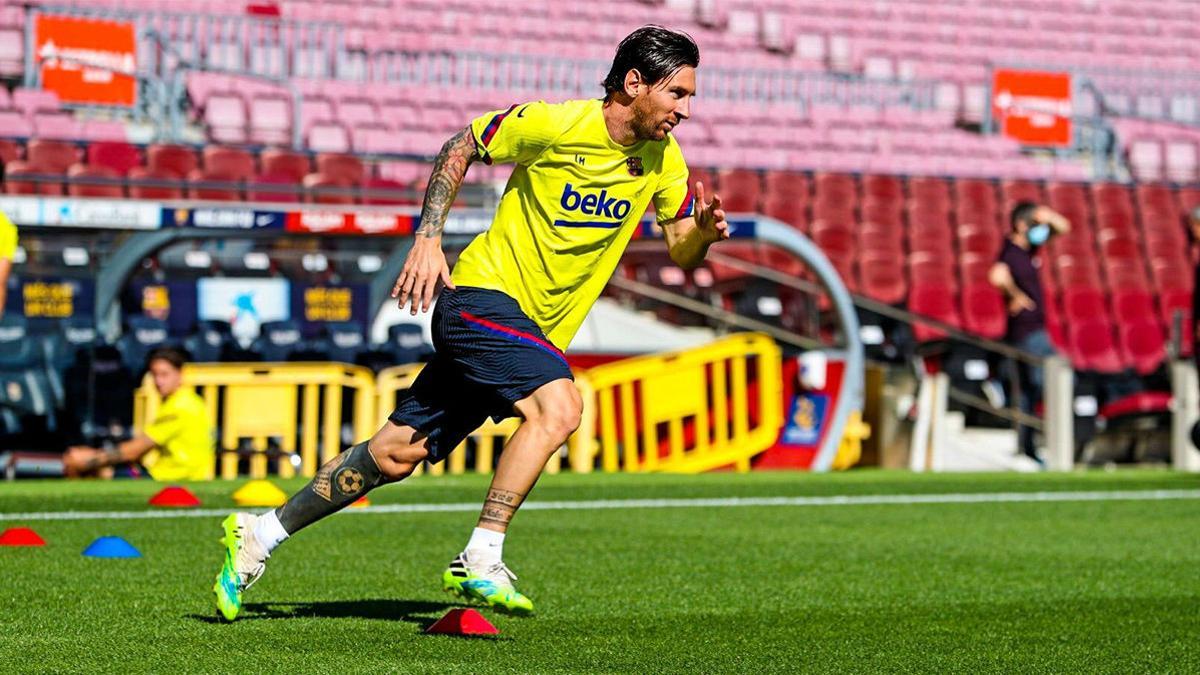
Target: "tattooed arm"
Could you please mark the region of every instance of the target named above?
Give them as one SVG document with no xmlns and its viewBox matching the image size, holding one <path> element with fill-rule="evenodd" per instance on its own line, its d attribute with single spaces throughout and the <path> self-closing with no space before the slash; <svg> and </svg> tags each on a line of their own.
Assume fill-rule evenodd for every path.
<svg viewBox="0 0 1200 675">
<path fill-rule="evenodd" d="M 441 247 L 441 236 L 448 214 L 470 164 L 479 157 L 472 131 L 468 126 L 446 142 L 437 156 L 424 198 L 420 226 L 415 235 L 415 240 L 391 294 L 393 298 L 399 297 L 399 305 L 402 309 L 411 299 L 411 314 L 416 315 L 419 309 L 426 312 L 431 305 L 433 294 L 439 279 L 449 288 L 454 288 L 450 278 L 450 271 Z"/>
</svg>

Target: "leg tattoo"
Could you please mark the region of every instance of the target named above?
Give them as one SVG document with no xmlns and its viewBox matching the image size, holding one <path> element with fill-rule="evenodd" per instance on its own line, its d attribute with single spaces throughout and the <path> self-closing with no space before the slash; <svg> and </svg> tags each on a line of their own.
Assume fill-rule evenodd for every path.
<svg viewBox="0 0 1200 675">
<path fill-rule="evenodd" d="M 519 493 L 500 489 L 490 488 L 479 519 L 479 526 L 487 524 L 505 531 L 526 495 Z"/>
<path fill-rule="evenodd" d="M 292 534 L 306 526 L 342 509 L 382 482 L 382 474 L 368 448 L 368 442 L 364 442 L 350 448 L 327 462 L 319 470 L 311 482 L 275 512 L 287 533 Z"/>
</svg>

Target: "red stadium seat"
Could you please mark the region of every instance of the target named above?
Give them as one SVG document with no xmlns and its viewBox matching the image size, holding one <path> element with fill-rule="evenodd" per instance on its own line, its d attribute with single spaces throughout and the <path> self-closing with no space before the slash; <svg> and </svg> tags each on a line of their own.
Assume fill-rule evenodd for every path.
<svg viewBox="0 0 1200 675">
<path fill-rule="evenodd" d="M 899 199 L 882 198 L 877 196 L 869 196 L 863 200 L 861 207 L 861 218 L 863 223 L 872 223 L 898 226 L 903 222 L 904 202 Z"/>
<path fill-rule="evenodd" d="M 717 180 L 717 174 L 707 169 L 699 167 L 689 167 L 688 188 L 690 191 L 694 191 L 697 182 L 701 182 L 706 192 L 719 187 Z"/>
<path fill-rule="evenodd" d="M 899 177 L 888 175 L 865 175 L 862 179 L 862 183 L 864 200 L 868 198 L 873 198 L 897 202 L 902 201 L 904 197 L 903 185 Z"/>
<path fill-rule="evenodd" d="M 128 177 L 130 182 L 129 189 L 130 197 L 135 199 L 162 200 L 183 199 L 183 190 L 180 182 L 180 178 L 174 171 L 145 167 L 135 167 L 129 171 Z M 157 183 L 172 182 L 176 185 L 151 185 L 139 184 L 139 181 L 153 182 Z"/>
<path fill-rule="evenodd" d="M 1119 330 L 1122 349 L 1124 350 L 1129 366 L 1140 375 L 1147 375 L 1157 370 L 1166 357 L 1164 336 L 1158 322 L 1149 318 L 1120 324 Z"/>
<path fill-rule="evenodd" d="M 104 141 L 90 143 L 87 147 L 87 162 L 92 165 L 99 166 L 105 166 L 114 170 L 121 176 L 127 175 L 131 169 L 142 165 L 141 154 L 137 148 L 131 144 L 123 142 Z"/>
<path fill-rule="evenodd" d="M 316 172 L 349 185 L 357 185 L 362 183 L 366 176 L 366 171 L 362 160 L 352 155 L 338 154 L 319 154 L 316 159 Z"/>
<path fill-rule="evenodd" d="M 292 176 L 285 173 L 264 173 L 253 177 L 247 187 L 247 199 L 251 201 L 278 203 L 293 203 L 301 201 L 301 183 Z M 271 185 L 285 186 L 290 189 L 271 189 Z"/>
<path fill-rule="evenodd" d="M 720 188 L 719 192 L 725 209 L 728 213 L 745 212 L 758 212 L 761 191 L 761 179 L 757 172 L 744 169 L 732 169 L 719 171 L 718 180 Z"/>
<path fill-rule="evenodd" d="M 6 164 L 9 162 L 20 159 L 23 153 L 21 144 L 15 140 L 5 139 L 0 139 L 0 164 Z"/>
<path fill-rule="evenodd" d="M 406 197 L 399 194 L 387 194 L 387 192 L 394 192 L 398 193 L 407 190 L 408 186 L 397 181 L 381 178 L 368 178 L 363 185 L 364 190 L 363 203 L 373 205 L 413 205 L 417 203 L 415 195 L 411 197 Z M 370 191 L 379 191 L 374 194 Z"/>
<path fill-rule="evenodd" d="M 1002 294 L 988 283 L 977 283 L 964 284 L 962 295 L 963 319 L 963 327 L 968 331 L 989 339 L 1001 339 L 1007 330 L 1007 311 Z"/>
<path fill-rule="evenodd" d="M 994 256 L 987 256 L 977 253 L 964 253 L 960 258 L 959 269 L 962 280 L 964 286 L 975 284 L 987 284 L 991 270 L 997 261 Z"/>
<path fill-rule="evenodd" d="M 902 303 L 907 296 L 908 286 L 901 258 L 894 255 L 883 257 L 869 257 L 865 254 L 858 262 L 858 273 L 860 290 L 866 296 L 879 302 L 894 305 Z"/>
<path fill-rule="evenodd" d="M 303 182 L 305 188 L 309 191 L 310 201 L 322 204 L 355 204 L 355 197 L 349 190 L 357 186 L 356 184 L 337 177 L 318 172 L 306 176 Z"/>
<path fill-rule="evenodd" d="M 9 194 L 60 196 L 65 193 L 61 182 L 34 181 L 29 179 L 21 180 L 21 178 L 36 175 L 42 176 L 57 175 L 61 173 L 45 167 L 38 166 L 26 161 L 17 160 L 8 163 L 5 168 L 6 173 L 5 192 Z"/>
<path fill-rule="evenodd" d="M 803 201 L 784 194 L 770 194 L 765 197 L 762 212 L 766 215 L 779 220 L 799 230 L 803 231 L 807 229 L 808 222 L 806 206 Z"/>
<path fill-rule="evenodd" d="M 950 187 L 945 179 L 932 177 L 914 177 L 909 179 L 908 185 L 910 198 L 910 202 L 922 203 L 944 210 L 948 210 L 950 202 Z"/>
<path fill-rule="evenodd" d="M 1124 323 L 1145 319 L 1155 320 L 1158 315 L 1153 295 L 1145 289 L 1114 289 L 1112 296 L 1113 315 L 1117 322 Z"/>
<path fill-rule="evenodd" d="M 803 204 L 808 204 L 810 197 L 810 187 L 808 178 L 805 174 L 783 171 L 768 171 L 764 178 L 767 197 L 775 197 L 779 196 L 798 201 Z"/>
<path fill-rule="evenodd" d="M 1093 287 L 1068 287 L 1063 291 L 1062 302 L 1063 313 L 1068 322 L 1082 321 L 1099 316 L 1107 316 L 1107 306 L 1104 293 L 1101 289 Z"/>
<path fill-rule="evenodd" d="M 165 145 L 150 145 L 147 150 L 147 165 L 149 169 L 156 171 L 170 171 L 180 178 L 187 176 L 199 167 L 199 164 L 196 153 L 193 149 L 185 146 L 164 144 Z"/>
<path fill-rule="evenodd" d="M 857 192 L 853 176 L 843 174 L 830 174 L 824 173 L 815 175 L 815 196 L 818 201 L 836 204 L 846 204 L 852 208 L 857 202 Z"/>
<path fill-rule="evenodd" d="M 1109 374 L 1121 372 L 1124 368 L 1123 360 L 1113 339 L 1112 328 L 1105 317 L 1092 317 L 1071 323 L 1069 327 L 1069 346 L 1076 362 L 1076 366 L 1086 370 Z"/>
<path fill-rule="evenodd" d="M 225 173 L 207 169 L 196 169 L 188 177 L 188 194 L 190 198 L 202 200 L 231 201 L 240 201 L 242 197 L 240 186 L 228 185 L 214 185 L 204 186 L 196 184 L 203 183 L 220 183 L 239 184 L 244 177 L 231 173 Z"/>
<path fill-rule="evenodd" d="M 908 308 L 912 313 L 937 320 L 958 328 L 960 324 L 958 312 L 955 306 L 954 289 L 948 285 L 931 281 L 918 282 L 915 278 L 908 297 Z M 916 321 L 913 326 L 914 336 L 918 342 L 926 342 L 946 337 L 946 333 L 941 329 Z"/>
<path fill-rule="evenodd" d="M 29 163 L 45 169 L 53 173 L 64 173 L 74 164 L 80 160 L 80 154 L 76 146 L 71 142 L 56 140 L 35 139 L 28 142 L 26 149 L 26 158 Z"/>
<path fill-rule="evenodd" d="M 121 184 L 90 183 L 88 179 L 118 180 L 122 177 L 118 172 L 109 167 L 83 164 L 74 164 L 68 171 L 68 195 L 82 197 L 119 198 L 124 197 L 124 190 Z"/>
<path fill-rule="evenodd" d="M 254 157 L 247 150 L 218 146 L 208 146 L 202 150 L 203 167 L 206 173 L 225 176 L 230 179 L 240 181 L 247 181 L 257 174 Z"/>
<path fill-rule="evenodd" d="M 311 164 L 307 155 L 289 150 L 277 148 L 270 148 L 262 151 L 259 158 L 263 174 L 270 174 L 289 177 L 298 184 L 311 172 Z"/>
</svg>

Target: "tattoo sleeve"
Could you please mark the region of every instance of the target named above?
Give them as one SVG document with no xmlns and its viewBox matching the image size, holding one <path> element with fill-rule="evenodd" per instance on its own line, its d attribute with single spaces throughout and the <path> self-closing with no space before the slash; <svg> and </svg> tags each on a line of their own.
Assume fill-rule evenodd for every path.
<svg viewBox="0 0 1200 675">
<path fill-rule="evenodd" d="M 520 493 L 490 488 L 480 516 L 480 522 L 489 522 L 504 526 L 509 524 L 523 500 L 524 496 Z"/>
<path fill-rule="evenodd" d="M 443 145 L 435 161 L 433 170 L 425 193 L 421 215 L 421 224 L 416 234 L 431 238 L 441 236 L 448 214 L 470 164 L 479 157 L 471 129 L 467 127 L 460 131 Z"/>
</svg>

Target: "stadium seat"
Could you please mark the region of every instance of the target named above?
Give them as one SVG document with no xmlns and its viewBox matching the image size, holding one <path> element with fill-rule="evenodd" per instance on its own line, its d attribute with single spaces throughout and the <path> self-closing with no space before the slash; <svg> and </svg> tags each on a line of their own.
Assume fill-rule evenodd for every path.
<svg viewBox="0 0 1200 675">
<path fill-rule="evenodd" d="M 719 190 L 725 210 L 730 213 L 747 212 L 758 212 L 760 195 L 762 191 L 762 182 L 758 173 L 754 171 L 743 169 L 720 170 L 718 177 Z M 706 193 L 711 195 L 710 188 L 706 187 Z"/>
<path fill-rule="evenodd" d="M 251 350 L 262 355 L 263 360 L 269 362 L 281 362 L 291 360 L 294 355 L 306 347 L 298 324 L 292 321 L 274 321 L 262 323 L 259 336 L 252 343 Z"/>
<path fill-rule="evenodd" d="M 288 174 L 272 173 L 264 173 L 253 177 L 247 187 L 247 199 L 253 201 L 275 203 L 292 203 L 301 201 L 301 183 Z M 282 186 L 276 189 L 271 189 L 271 186 Z"/>
<path fill-rule="evenodd" d="M 199 167 L 199 162 L 195 151 L 187 146 L 164 144 L 150 145 L 147 149 L 147 168 L 154 171 L 168 171 L 172 173 L 178 178 L 183 178 Z"/>
<path fill-rule="evenodd" d="M 1157 321 L 1151 318 L 1132 320 L 1120 325 L 1119 330 L 1121 346 L 1127 358 L 1127 362 L 1138 375 L 1148 375 L 1158 369 L 1165 359 L 1165 338 Z"/>
<path fill-rule="evenodd" d="M 362 326 L 354 322 L 331 322 L 326 325 L 321 338 L 325 345 L 325 351 L 329 354 L 330 360 L 351 364 L 355 363 L 358 355 L 367 348 Z"/>
<path fill-rule="evenodd" d="M 247 181 L 257 174 L 254 157 L 250 152 L 241 149 L 218 146 L 207 146 L 202 150 L 203 166 L 204 170 L 214 175 L 223 175 L 234 181 Z"/>
<path fill-rule="evenodd" d="M 242 197 L 239 175 L 203 169 L 197 169 L 188 175 L 188 196 L 193 199 L 223 201 L 240 201 Z"/>
<path fill-rule="evenodd" d="M 8 163 L 5 167 L 6 178 L 4 188 L 7 194 L 60 196 L 64 194 L 64 188 L 61 179 L 61 173 L 46 167 L 37 166 L 25 161 L 16 160 Z M 52 180 L 57 176 L 59 180 Z"/>
<path fill-rule="evenodd" d="M 154 348 L 168 344 L 168 330 L 166 321 L 144 316 L 130 316 L 126 322 L 126 332 L 118 339 L 116 346 L 120 353 L 123 364 L 131 372 L 137 374 L 144 372 L 146 364 L 145 360 L 148 353 Z"/>
<path fill-rule="evenodd" d="M 1102 316 L 1094 316 L 1071 322 L 1068 328 L 1068 341 L 1073 361 L 1077 368 L 1105 374 L 1121 373 L 1124 369 L 1123 359 L 1113 339 L 1112 325 Z"/>
<path fill-rule="evenodd" d="M 23 154 L 23 147 L 18 141 L 0 138 L 0 164 L 6 164 L 12 161 L 19 160 Z"/>
<path fill-rule="evenodd" d="M 323 173 L 313 173 L 304 178 L 303 184 L 311 202 L 323 204 L 355 204 L 355 195 L 352 189 L 358 186 L 344 179 L 333 177 Z"/>
<path fill-rule="evenodd" d="M 226 360 L 225 356 L 230 346 L 234 341 L 229 321 L 199 321 L 193 334 L 184 340 L 184 348 L 189 354 L 192 360 L 198 362 L 216 362 Z"/>
<path fill-rule="evenodd" d="M 68 369 L 87 356 L 84 352 L 102 343 L 91 316 L 79 315 L 61 320 L 56 330 L 44 336 L 42 340 L 42 347 L 47 370 L 54 394 L 57 408 L 63 408 L 65 400 L 65 376 Z"/>
<path fill-rule="evenodd" d="M 53 397 L 53 390 L 43 366 L 43 355 L 39 341 L 32 339 L 24 317 L 7 314 L 0 318 L 0 426 L 5 435 L 32 432 L 31 425 L 40 421 L 46 430 L 53 431 L 58 429 Z"/>
<path fill-rule="evenodd" d="M 308 157 L 301 153 L 289 150 L 277 148 L 269 148 L 262 151 L 259 158 L 263 173 L 288 176 L 296 183 L 300 183 L 311 171 L 311 164 Z"/>
<path fill-rule="evenodd" d="M 96 166 L 103 166 L 111 169 L 121 176 L 125 176 L 133 169 L 142 165 L 141 154 L 136 147 L 129 143 L 104 141 L 89 143 L 86 151 L 87 163 Z"/>
<path fill-rule="evenodd" d="M 952 286 L 932 280 L 914 281 L 910 289 L 908 301 L 908 309 L 915 314 L 937 320 L 955 327 L 960 326 L 959 314 L 955 304 L 955 294 Z M 936 327 L 918 322 L 913 325 L 914 337 L 920 344 L 945 338 L 947 333 Z"/>
<path fill-rule="evenodd" d="M 162 200 L 183 199 L 183 190 L 179 175 L 167 169 L 147 167 L 133 167 L 128 174 L 130 197 L 136 199 Z M 158 183 L 153 185 L 144 183 Z"/>
<path fill-rule="evenodd" d="M 394 364 L 413 363 L 424 361 L 433 353 L 433 347 L 425 341 L 421 327 L 417 324 L 399 323 L 388 327 L 388 347 L 394 359 Z"/>
<path fill-rule="evenodd" d="M 124 196 L 124 188 L 120 183 L 89 182 L 93 180 L 100 181 L 118 181 L 122 178 L 118 172 L 105 166 L 80 164 L 76 164 L 69 168 L 67 189 L 70 196 L 83 197 L 120 198 Z"/>
<path fill-rule="evenodd" d="M 972 333 L 991 339 L 1001 339 L 1006 333 L 1008 316 L 1003 297 L 997 289 L 988 284 L 975 282 L 970 284 L 964 284 L 962 295 L 962 310 L 963 328 Z"/>
<path fill-rule="evenodd" d="M 342 154 L 318 154 L 316 160 L 317 172 L 350 185 L 358 185 L 363 182 L 367 174 L 362 160 L 355 156 Z"/>
<path fill-rule="evenodd" d="M 408 186 L 400 182 L 383 178 L 368 178 L 362 186 L 364 190 L 363 203 L 371 205 L 417 205 L 416 197 L 400 196 L 402 192 L 408 190 Z"/>
<path fill-rule="evenodd" d="M 79 161 L 81 157 L 78 148 L 72 143 L 59 140 L 33 139 L 26 145 L 26 160 L 31 164 L 47 170 L 52 173 L 65 173 L 69 167 Z"/>
</svg>

